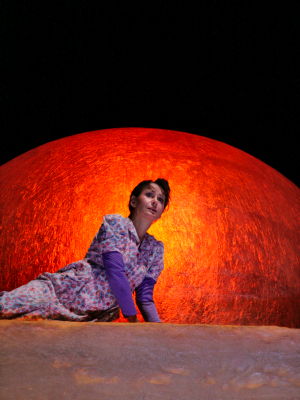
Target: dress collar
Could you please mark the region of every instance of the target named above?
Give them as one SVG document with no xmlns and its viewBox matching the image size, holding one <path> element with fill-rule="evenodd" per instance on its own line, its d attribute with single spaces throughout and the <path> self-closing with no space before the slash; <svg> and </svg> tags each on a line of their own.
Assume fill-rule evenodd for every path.
<svg viewBox="0 0 300 400">
<path fill-rule="evenodd" d="M 140 241 L 140 240 L 135 227 L 131 219 L 127 217 L 126 219 L 127 221 L 127 225 L 129 230 L 133 235 L 136 240 L 136 241 L 139 245 Z"/>
</svg>

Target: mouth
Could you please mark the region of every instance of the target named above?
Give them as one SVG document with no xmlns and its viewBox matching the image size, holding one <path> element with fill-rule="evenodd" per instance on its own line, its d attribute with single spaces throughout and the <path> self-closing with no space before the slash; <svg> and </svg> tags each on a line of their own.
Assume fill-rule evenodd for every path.
<svg viewBox="0 0 300 400">
<path fill-rule="evenodd" d="M 157 212 L 157 210 L 153 208 L 148 208 L 153 214 Z"/>
</svg>

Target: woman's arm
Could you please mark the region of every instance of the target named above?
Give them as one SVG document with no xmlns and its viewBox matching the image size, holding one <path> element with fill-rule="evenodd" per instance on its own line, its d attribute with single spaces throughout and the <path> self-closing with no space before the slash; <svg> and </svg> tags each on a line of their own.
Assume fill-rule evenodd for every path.
<svg viewBox="0 0 300 400">
<path fill-rule="evenodd" d="M 127 279 L 125 273 L 123 258 L 121 253 L 114 251 L 102 254 L 103 262 L 104 267 L 106 272 L 109 284 L 113 294 L 116 298 L 118 303 L 125 318 L 127 318 L 129 322 L 138 322 L 136 315 L 137 313 L 132 296 L 131 290 Z"/>
<path fill-rule="evenodd" d="M 156 282 L 153 278 L 146 276 L 141 284 L 135 289 L 136 295 L 136 302 L 139 309 L 145 321 L 150 322 L 161 322 L 154 302 L 153 297 L 154 286 Z"/>
<path fill-rule="evenodd" d="M 150 322 L 161 322 L 160 318 L 157 311 L 153 298 L 153 293 L 155 284 L 160 274 L 164 267 L 164 246 L 162 242 L 156 241 L 152 260 L 150 262 L 150 266 L 144 279 L 140 285 L 136 289 L 136 302 L 138 307 L 142 314 L 145 321 Z"/>
</svg>

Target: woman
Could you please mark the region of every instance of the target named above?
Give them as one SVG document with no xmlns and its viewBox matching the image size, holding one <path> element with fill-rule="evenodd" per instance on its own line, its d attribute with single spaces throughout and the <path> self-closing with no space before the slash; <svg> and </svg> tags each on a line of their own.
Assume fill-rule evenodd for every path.
<svg viewBox="0 0 300 400">
<path fill-rule="evenodd" d="M 119 308 L 128 322 L 138 322 L 136 309 L 132 296 L 134 290 L 136 295 L 136 303 L 142 314 L 145 321 L 152 322 L 160 322 L 159 318 L 153 299 L 154 286 L 163 268 L 163 243 L 157 240 L 146 232 L 151 224 L 159 218 L 169 202 L 170 189 L 167 181 L 162 178 L 155 181 L 146 180 L 139 183 L 133 190 L 130 196 L 129 205 L 130 214 L 128 218 L 124 218 L 120 215 L 106 215 L 100 228 L 83 260 L 70 264 L 55 273 L 43 273 L 36 279 L 12 291 L 0 293 L 0 318 L 15 318 L 20 317 L 33 318 L 44 318 L 77 321 L 111 321 L 119 317 Z"/>
</svg>

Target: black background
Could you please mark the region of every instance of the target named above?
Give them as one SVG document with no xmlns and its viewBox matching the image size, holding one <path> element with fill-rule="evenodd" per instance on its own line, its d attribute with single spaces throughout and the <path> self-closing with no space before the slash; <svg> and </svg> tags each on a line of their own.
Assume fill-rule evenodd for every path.
<svg viewBox="0 0 300 400">
<path fill-rule="evenodd" d="M 194 6 L 178 1 L 145 2 L 59 1 L 1 1 L 1 117 L 2 147 L 1 164 L 38 145 L 73 134 L 106 128 L 133 126 L 169 129 L 193 133 L 219 140 L 243 150 L 265 162 L 299 185 L 297 136 L 299 132 L 298 96 L 299 80 L 297 60 L 297 37 L 298 15 L 290 6 L 274 5 L 264 8 L 255 2 L 197 2 Z"/>
</svg>

